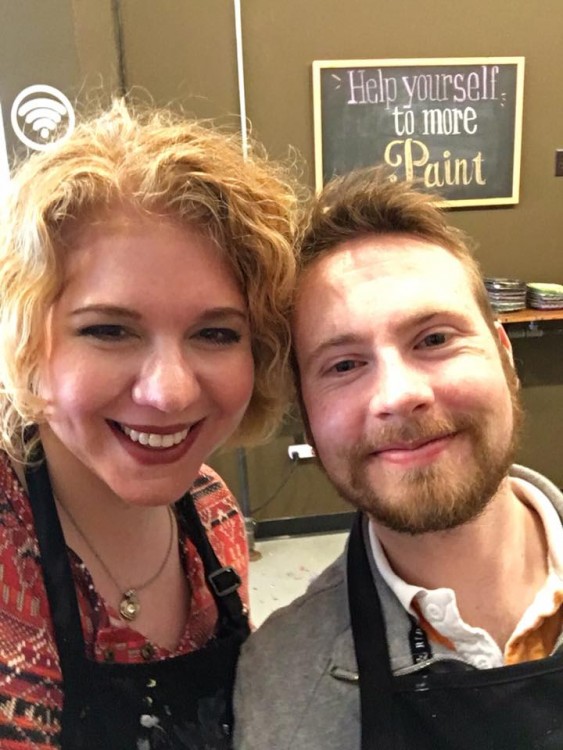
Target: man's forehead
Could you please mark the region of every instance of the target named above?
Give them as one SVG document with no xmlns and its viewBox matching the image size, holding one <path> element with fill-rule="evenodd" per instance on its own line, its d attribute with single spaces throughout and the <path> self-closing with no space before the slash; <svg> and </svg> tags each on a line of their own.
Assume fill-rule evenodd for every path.
<svg viewBox="0 0 563 750">
<path fill-rule="evenodd" d="M 376 281 L 382 277 L 397 277 L 406 283 L 437 282 L 444 276 L 444 283 L 455 281 L 459 283 L 467 279 L 466 270 L 460 260 L 443 247 L 410 235 L 367 235 L 336 245 L 311 263 L 302 273 L 298 283 L 297 304 L 303 299 L 303 294 L 312 287 L 338 287 L 345 276 L 349 284 Z"/>
</svg>

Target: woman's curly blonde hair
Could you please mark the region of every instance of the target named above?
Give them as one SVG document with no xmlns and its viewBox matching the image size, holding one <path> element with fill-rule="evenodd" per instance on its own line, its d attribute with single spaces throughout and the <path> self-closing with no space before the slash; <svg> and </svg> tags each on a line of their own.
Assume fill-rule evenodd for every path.
<svg viewBox="0 0 563 750">
<path fill-rule="evenodd" d="M 67 140 L 42 153 L 32 155 L 15 172 L 0 227 L 0 447 L 18 460 L 26 460 L 33 445 L 29 427 L 41 421 L 44 404 L 36 393 L 48 312 L 62 289 L 65 252 L 70 229 L 107 216 L 124 204 L 149 214 L 164 215 L 202 231 L 219 245 L 231 266 L 248 304 L 255 372 L 254 390 L 246 415 L 230 444 L 252 444 L 268 437 L 276 427 L 285 409 L 288 391 L 286 362 L 289 345 L 288 315 L 294 283 L 295 261 L 293 246 L 295 193 L 284 169 L 271 163 L 255 145 L 247 159 L 243 158 L 239 137 L 166 110 L 135 111 L 122 100 L 116 100 L 108 111 L 80 123 Z"/>
</svg>

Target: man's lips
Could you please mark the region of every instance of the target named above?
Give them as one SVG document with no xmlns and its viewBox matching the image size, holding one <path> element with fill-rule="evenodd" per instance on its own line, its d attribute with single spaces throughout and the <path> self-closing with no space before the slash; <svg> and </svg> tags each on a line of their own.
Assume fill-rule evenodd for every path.
<svg viewBox="0 0 563 750">
<path fill-rule="evenodd" d="M 422 438 L 414 441 L 398 441 L 387 443 L 380 447 L 376 447 L 372 452 L 372 454 L 377 454 L 388 451 L 414 451 L 420 448 L 440 440 L 453 436 L 454 433 L 446 433 L 435 436 Z"/>
<path fill-rule="evenodd" d="M 393 441 L 375 449 L 370 452 L 370 456 L 383 459 L 392 463 L 406 464 L 420 460 L 425 460 L 434 458 L 447 446 L 457 433 L 451 432 L 428 438 L 424 438 L 413 441 Z"/>
</svg>

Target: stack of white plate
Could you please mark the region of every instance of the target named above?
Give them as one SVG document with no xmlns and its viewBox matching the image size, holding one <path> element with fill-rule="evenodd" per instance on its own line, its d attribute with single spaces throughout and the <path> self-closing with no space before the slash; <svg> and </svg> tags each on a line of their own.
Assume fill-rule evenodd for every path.
<svg viewBox="0 0 563 750">
<path fill-rule="evenodd" d="M 526 283 L 522 280 L 502 278 L 485 278 L 484 280 L 491 305 L 494 311 L 499 312 L 507 312 L 519 310 L 526 308 Z"/>
<path fill-rule="evenodd" d="M 527 284 L 527 305 L 532 308 L 546 310 L 563 308 L 563 285 L 552 283 L 547 283 L 536 282 Z"/>
</svg>

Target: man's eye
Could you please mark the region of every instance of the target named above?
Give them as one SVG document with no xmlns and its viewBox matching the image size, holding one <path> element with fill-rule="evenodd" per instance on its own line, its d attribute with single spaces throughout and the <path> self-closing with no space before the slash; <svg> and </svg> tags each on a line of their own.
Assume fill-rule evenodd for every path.
<svg viewBox="0 0 563 750">
<path fill-rule="evenodd" d="M 129 337 L 129 332 L 123 326 L 114 324 L 94 324 L 96 325 L 85 326 L 79 330 L 79 335 L 93 338 L 104 341 L 119 341 Z"/>
<path fill-rule="evenodd" d="M 448 334 L 441 332 L 435 332 L 424 337 L 421 342 L 417 346 L 417 348 L 428 348 L 437 347 L 447 343 L 448 339 Z"/>
<path fill-rule="evenodd" d="M 354 360 L 345 360 L 338 362 L 333 366 L 333 370 L 338 373 L 342 373 L 350 371 L 356 368 L 359 364 Z"/>
<path fill-rule="evenodd" d="M 220 345 L 226 345 L 238 343 L 241 339 L 241 334 L 237 331 L 230 328 L 214 327 L 212 328 L 206 328 L 202 329 L 197 333 L 197 337 L 209 343 Z"/>
</svg>

